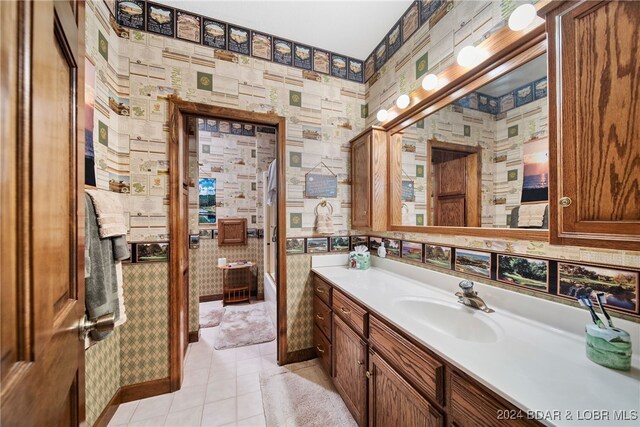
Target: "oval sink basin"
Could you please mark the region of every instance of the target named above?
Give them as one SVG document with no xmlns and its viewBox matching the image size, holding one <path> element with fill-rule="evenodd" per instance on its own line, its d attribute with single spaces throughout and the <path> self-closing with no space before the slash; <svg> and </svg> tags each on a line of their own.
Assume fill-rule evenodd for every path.
<svg viewBox="0 0 640 427">
<path fill-rule="evenodd" d="M 445 335 L 467 341 L 486 343 L 496 342 L 502 337 L 503 329 L 490 317 L 491 315 L 455 302 L 416 298 L 405 298 L 394 301 L 394 305 L 403 312 L 427 327 Z"/>
</svg>

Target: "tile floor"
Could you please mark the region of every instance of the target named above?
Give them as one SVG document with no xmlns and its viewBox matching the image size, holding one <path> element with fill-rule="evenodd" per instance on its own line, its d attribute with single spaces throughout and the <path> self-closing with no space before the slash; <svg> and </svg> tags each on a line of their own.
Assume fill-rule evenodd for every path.
<svg viewBox="0 0 640 427">
<path fill-rule="evenodd" d="M 185 375 L 182 388 L 176 392 L 121 404 L 108 426 L 237 426 L 244 427 L 265 426 L 265 421 L 259 379 L 259 372 L 277 367 L 276 358 L 276 341 L 226 350 L 215 350 L 213 346 L 218 327 L 201 329 L 200 342 L 189 344 L 185 364 Z M 201 309 L 205 306 L 222 306 L 220 301 L 201 304 Z M 264 303 L 251 303 L 256 306 Z"/>
</svg>

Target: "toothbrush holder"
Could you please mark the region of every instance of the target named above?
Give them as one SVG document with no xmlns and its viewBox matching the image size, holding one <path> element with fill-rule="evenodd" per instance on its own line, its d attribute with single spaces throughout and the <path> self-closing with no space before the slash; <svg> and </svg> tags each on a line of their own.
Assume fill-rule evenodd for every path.
<svg viewBox="0 0 640 427">
<path fill-rule="evenodd" d="M 632 344 L 629 333 L 619 328 L 601 328 L 594 324 L 586 324 L 586 356 L 593 362 L 606 367 L 618 370 L 629 371 L 631 367 Z"/>
</svg>

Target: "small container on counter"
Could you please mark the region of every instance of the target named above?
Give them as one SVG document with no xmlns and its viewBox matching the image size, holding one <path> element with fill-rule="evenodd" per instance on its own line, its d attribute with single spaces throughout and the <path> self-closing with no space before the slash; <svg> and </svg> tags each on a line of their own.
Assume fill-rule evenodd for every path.
<svg viewBox="0 0 640 427">
<path fill-rule="evenodd" d="M 371 262 L 369 248 L 363 245 L 354 247 L 354 251 L 350 251 L 348 264 L 349 268 L 354 268 L 360 270 L 366 270 L 370 268 Z"/>
<path fill-rule="evenodd" d="M 619 370 L 628 371 L 631 369 L 631 365 L 632 345 L 629 333 L 619 328 L 603 328 L 591 323 L 586 325 L 586 355 L 593 362 L 606 367 Z"/>
</svg>

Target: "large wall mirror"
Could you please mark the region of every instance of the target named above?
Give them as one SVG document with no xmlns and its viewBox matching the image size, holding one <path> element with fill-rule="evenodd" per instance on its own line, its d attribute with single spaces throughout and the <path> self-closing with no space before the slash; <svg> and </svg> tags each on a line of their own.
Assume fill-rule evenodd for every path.
<svg viewBox="0 0 640 427">
<path fill-rule="evenodd" d="M 494 79 L 484 76 L 460 88 L 439 108 L 392 135 L 392 156 L 391 179 L 394 184 L 391 202 L 391 227 L 397 229 L 419 227 L 473 227 L 547 231 L 549 225 L 548 202 L 549 173 L 548 146 L 547 57 L 542 50 L 538 56 L 528 55 L 527 62 L 522 61 Z"/>
</svg>

